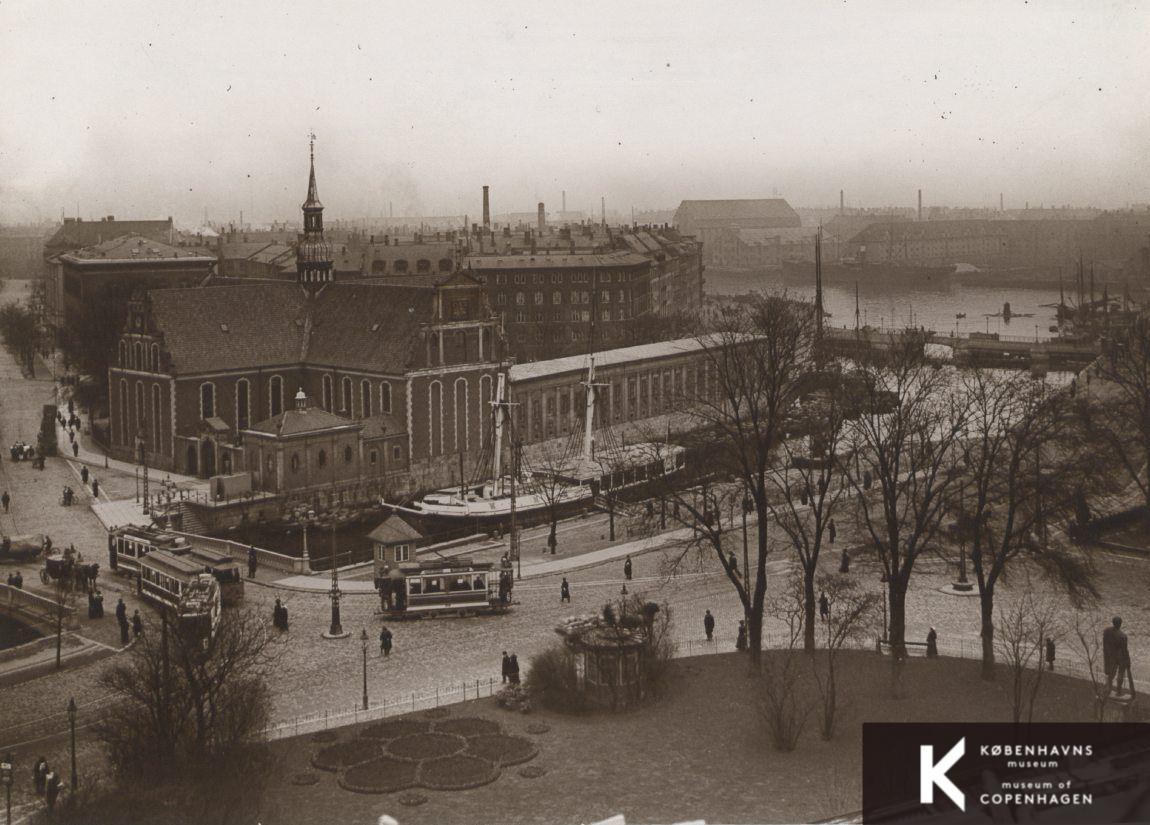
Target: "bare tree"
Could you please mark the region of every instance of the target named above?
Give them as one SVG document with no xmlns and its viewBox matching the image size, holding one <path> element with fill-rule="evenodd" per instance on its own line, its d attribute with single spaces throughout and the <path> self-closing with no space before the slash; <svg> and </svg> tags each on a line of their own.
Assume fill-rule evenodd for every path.
<svg viewBox="0 0 1150 825">
<path fill-rule="evenodd" d="M 713 554 L 720 562 L 744 609 L 752 666 L 760 666 L 767 578 L 770 473 L 786 426 L 786 420 L 807 384 L 816 319 L 811 304 L 789 299 L 786 295 L 759 296 L 745 305 L 722 312 L 711 330 L 698 336 L 702 365 L 687 369 L 685 384 L 678 392 L 681 407 L 690 410 L 695 431 L 687 447 L 698 463 L 694 468 L 696 485 L 686 490 L 667 484 L 660 492 L 660 518 L 669 511 L 671 522 L 687 529 L 679 554 L 668 562 L 673 572 L 693 554 L 698 560 Z M 754 550 L 740 571 L 730 548 L 724 548 L 724 512 L 729 526 L 745 497 L 756 522 Z"/>
<path fill-rule="evenodd" d="M 768 497 L 767 504 L 775 522 L 790 541 L 803 572 L 804 650 L 813 651 L 815 647 L 815 581 L 820 555 L 837 507 L 847 487 L 839 457 L 844 435 L 844 419 L 839 401 L 840 389 L 832 378 L 831 385 L 803 404 L 802 422 L 808 431 L 806 446 L 798 439 L 789 438 L 781 441 L 780 464 L 767 473 L 769 484 L 775 494 Z"/>
<path fill-rule="evenodd" d="M 1012 704 L 1013 722 L 1018 724 L 1025 714 L 1027 723 L 1031 723 L 1044 672 L 1042 658 L 1046 640 L 1055 633 L 1057 611 L 1053 602 L 1036 594 L 1032 582 L 1027 578 L 1018 600 L 1005 612 L 1000 612 L 1000 633 L 996 643 L 1010 671 L 1011 679 L 1006 688 Z"/>
<path fill-rule="evenodd" d="M 1103 661 L 1102 638 L 1103 631 L 1111 624 L 1098 610 L 1093 611 L 1077 611 L 1069 634 L 1071 650 L 1080 656 L 1086 667 L 1095 698 L 1093 720 L 1100 722 L 1104 720 L 1106 704 L 1110 694 Z"/>
<path fill-rule="evenodd" d="M 543 499 L 546 508 L 549 527 L 547 544 L 552 555 L 557 551 L 557 526 L 562 505 L 567 501 L 571 491 L 569 477 L 570 471 L 570 456 L 560 448 L 555 441 L 543 443 L 533 456 L 531 478 L 532 485 Z"/>
<path fill-rule="evenodd" d="M 970 415 L 955 454 L 965 470 L 964 481 L 953 500 L 960 541 L 968 543 L 980 599 L 983 679 L 991 680 L 995 677 L 994 600 L 997 585 L 1015 562 L 1030 562 L 1068 592 L 1076 604 L 1097 595 L 1088 558 L 1049 535 L 1048 523 L 1072 512 L 1077 486 L 1087 474 L 1087 465 L 1077 444 L 1082 444 L 1064 395 L 1021 374 L 1004 375 L 975 369 L 963 375 L 962 388 L 970 403 Z"/>
<path fill-rule="evenodd" d="M 824 740 L 832 739 L 835 730 L 838 700 L 837 657 L 843 647 L 866 636 L 873 628 L 879 596 L 863 588 L 857 580 L 848 576 L 822 574 L 818 580 L 819 588 L 826 595 L 829 612 L 821 627 L 822 653 L 812 660 L 814 676 L 821 700 L 822 712 L 820 731 Z"/>
<path fill-rule="evenodd" d="M 771 667 L 759 675 L 760 690 L 758 709 L 774 748 L 783 752 L 793 751 L 816 704 L 805 695 L 800 686 L 802 663 L 807 654 L 798 650 L 798 645 L 803 633 L 804 621 L 803 579 L 801 574 L 791 576 L 782 593 L 770 601 L 769 613 L 786 628 L 785 644 Z"/>
<path fill-rule="evenodd" d="M 856 496 L 858 517 L 870 537 L 887 584 L 889 605 L 888 636 L 895 663 L 905 660 L 906 593 L 916 561 L 931 548 L 947 510 L 948 495 L 956 483 L 951 460 L 957 437 L 967 418 L 965 403 L 951 385 L 951 372 L 933 368 L 924 358 L 924 337 L 907 332 L 884 357 L 875 356 L 862 362 L 859 416 L 850 422 L 847 435 L 855 454 L 847 473 Z"/>
<path fill-rule="evenodd" d="M 1141 492 L 1144 503 L 1150 508 L 1150 320 L 1138 317 L 1125 336 L 1110 346 L 1104 356 L 1092 365 L 1105 382 L 1083 408 L 1090 426 L 1092 436 L 1109 447 L 1108 452 Z"/>
</svg>

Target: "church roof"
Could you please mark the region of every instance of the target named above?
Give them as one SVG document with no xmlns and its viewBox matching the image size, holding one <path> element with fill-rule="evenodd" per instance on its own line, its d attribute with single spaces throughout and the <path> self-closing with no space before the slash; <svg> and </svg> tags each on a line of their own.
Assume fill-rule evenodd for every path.
<svg viewBox="0 0 1150 825">
<path fill-rule="evenodd" d="M 278 415 L 253 425 L 251 431 L 283 437 L 360 426 L 357 422 L 316 407 L 308 407 L 304 409 L 288 409 Z"/>
<path fill-rule="evenodd" d="M 420 325 L 432 316 L 435 288 L 370 282 L 330 283 L 312 298 L 293 281 L 254 280 L 250 282 L 198 288 L 152 290 L 149 294 L 157 328 L 162 331 L 173 369 L 181 376 L 215 371 L 297 366 L 303 364 L 330 365 L 381 373 L 403 374 L 414 353 Z"/>
</svg>

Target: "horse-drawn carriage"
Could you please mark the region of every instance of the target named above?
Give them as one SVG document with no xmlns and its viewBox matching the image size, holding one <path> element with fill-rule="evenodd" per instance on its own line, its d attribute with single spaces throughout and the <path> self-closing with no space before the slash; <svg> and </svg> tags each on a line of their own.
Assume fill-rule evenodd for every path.
<svg viewBox="0 0 1150 825">
<path fill-rule="evenodd" d="M 41 534 L 28 534 L 30 535 L 4 536 L 0 541 L 0 562 L 25 563 L 35 559 L 41 554 L 47 544 L 46 538 Z"/>
<path fill-rule="evenodd" d="M 10 456 L 12 461 L 16 461 L 33 460 L 36 456 L 36 451 L 32 446 L 22 441 L 16 441 L 10 448 Z"/>
<path fill-rule="evenodd" d="M 55 583 L 59 586 L 85 590 L 90 593 L 93 588 L 99 571 L 99 563 L 86 563 L 81 553 L 77 553 L 73 548 L 68 548 L 62 553 L 47 556 L 44 561 L 44 566 L 40 572 L 41 582 L 46 585 Z"/>
</svg>

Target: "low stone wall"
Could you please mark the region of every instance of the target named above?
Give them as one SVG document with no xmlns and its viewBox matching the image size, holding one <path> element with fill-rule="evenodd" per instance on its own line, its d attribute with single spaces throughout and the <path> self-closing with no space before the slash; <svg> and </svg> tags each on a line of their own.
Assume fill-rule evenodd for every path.
<svg viewBox="0 0 1150 825">
<path fill-rule="evenodd" d="M 64 614 L 63 625 L 66 630 L 76 630 L 79 626 L 79 620 L 75 608 L 65 605 L 60 607 L 54 600 L 5 584 L 0 584 L 0 609 L 8 615 L 40 627 L 48 626 L 55 627 L 58 611 L 62 610 Z"/>
<path fill-rule="evenodd" d="M 193 545 L 226 553 L 236 560 L 246 564 L 250 546 L 229 540 L 178 531 L 168 531 L 178 536 L 184 537 Z M 304 560 L 262 548 L 255 548 L 260 566 L 292 573 L 307 573 Z"/>
</svg>

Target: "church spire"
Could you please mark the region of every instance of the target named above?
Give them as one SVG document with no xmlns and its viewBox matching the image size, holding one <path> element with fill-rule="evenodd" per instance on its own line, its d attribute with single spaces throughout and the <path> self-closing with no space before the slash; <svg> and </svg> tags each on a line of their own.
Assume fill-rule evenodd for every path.
<svg viewBox="0 0 1150 825">
<path fill-rule="evenodd" d="M 315 135 L 311 133 L 309 144 L 309 180 L 307 200 L 302 206 L 304 226 L 304 232 L 300 235 L 297 248 L 297 283 L 314 293 L 333 280 L 333 266 L 332 247 L 325 241 L 323 226 L 323 206 L 318 197 L 315 173 L 314 154 Z"/>
</svg>

